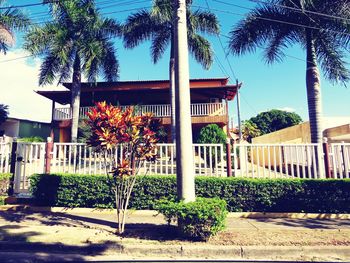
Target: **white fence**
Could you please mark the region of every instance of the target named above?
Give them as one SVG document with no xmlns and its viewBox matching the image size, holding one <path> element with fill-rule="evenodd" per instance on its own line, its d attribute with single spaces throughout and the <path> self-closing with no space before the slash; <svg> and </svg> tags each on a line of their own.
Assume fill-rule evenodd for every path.
<svg viewBox="0 0 350 263">
<path fill-rule="evenodd" d="M 10 171 L 10 163 L 11 147 L 11 143 L 4 142 L 0 142 L 0 173 L 9 173 Z"/>
<path fill-rule="evenodd" d="M 331 173 L 333 178 L 337 178 L 341 179 L 346 178 L 350 178 L 350 143 L 334 143 L 330 145 L 330 167 Z"/>
<path fill-rule="evenodd" d="M 232 161 L 232 170 L 233 176 L 240 177 L 263 178 L 307 178 L 318 179 L 325 178 L 322 144 L 241 144 L 233 146 Z"/>
<path fill-rule="evenodd" d="M 227 165 L 227 158 L 223 144 L 193 144 L 194 175 L 199 176 L 209 176 L 224 177 L 230 172 L 233 177 L 262 178 L 286 178 L 293 179 L 297 178 L 314 179 L 332 178 L 337 179 L 350 178 L 350 143 L 334 144 L 328 144 L 328 155 L 329 164 L 327 168 L 323 144 L 239 144 L 233 145 L 231 155 L 231 169 Z M 55 173 L 98 174 L 103 174 L 111 170 L 112 158 L 120 162 L 124 149 L 122 145 L 118 146 L 110 156 L 104 156 L 85 144 L 69 143 L 55 143 L 51 152 L 47 155 L 45 143 L 28 143 L 18 142 L 16 148 L 10 143 L 0 143 L 0 173 L 10 172 L 10 167 L 15 170 L 14 181 L 14 187 L 15 193 L 28 192 L 28 179 L 31 174 L 45 172 L 45 163 L 49 164 L 50 172 Z M 151 163 L 144 163 L 140 170 L 140 174 L 157 175 L 171 175 L 176 174 L 176 150 L 174 144 L 157 144 L 158 159 Z M 15 160 L 11 165 L 11 156 L 14 152 Z M 46 156 L 51 156 L 49 163 Z"/>
<path fill-rule="evenodd" d="M 14 189 L 15 193 L 24 193 L 28 191 L 29 187 L 29 176 L 36 173 L 44 173 L 45 159 L 45 143 L 33 143 L 17 142 L 16 159 L 15 169 L 14 184 Z"/>
<path fill-rule="evenodd" d="M 85 144 L 61 143 L 54 143 L 53 156 L 51 162 L 51 172 L 64 173 L 91 174 L 104 174 L 111 169 L 112 157 L 115 160 L 120 161 L 120 156 L 122 156 L 124 149 L 122 145 L 118 146 L 113 152 L 113 156 L 110 155 L 106 156 L 101 153 L 96 152 Z M 194 172 L 196 175 L 211 176 L 225 176 L 225 166 L 223 144 L 193 144 L 194 156 Z M 176 150 L 174 144 L 158 144 L 157 147 L 158 159 L 154 162 L 145 162 L 143 166 L 140 170 L 140 174 L 156 174 L 165 175 L 176 174 Z"/>
<path fill-rule="evenodd" d="M 221 116 L 226 115 L 226 108 L 223 103 L 195 103 L 191 105 L 191 116 Z M 170 104 L 159 104 L 157 105 L 134 105 L 136 113 L 140 115 L 150 112 L 154 114 L 154 117 L 171 117 L 171 108 Z M 72 118 L 72 112 L 71 108 L 56 108 L 54 111 L 54 120 L 66 120 Z M 86 114 L 90 109 L 90 107 L 80 107 L 80 118 L 86 118 Z M 133 105 L 129 105 L 127 106 L 119 106 L 124 110 L 128 107 Z"/>
</svg>

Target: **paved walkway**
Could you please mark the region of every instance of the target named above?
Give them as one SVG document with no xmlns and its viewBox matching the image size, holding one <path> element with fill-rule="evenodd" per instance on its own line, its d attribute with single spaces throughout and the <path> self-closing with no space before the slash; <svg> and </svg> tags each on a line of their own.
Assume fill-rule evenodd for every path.
<svg viewBox="0 0 350 263">
<path fill-rule="evenodd" d="M 9 224 L 50 226 L 55 225 L 60 226 L 92 226 L 107 229 L 114 229 L 117 227 L 116 220 L 116 214 L 111 211 L 101 211 L 97 210 L 93 212 L 77 212 L 69 209 L 65 210 L 63 208 L 61 212 L 43 212 L 21 211 L 0 211 L 0 226 Z M 303 230 L 307 229 L 322 230 L 350 230 L 350 220 L 334 219 L 302 219 L 280 218 L 237 218 L 229 215 L 226 222 L 226 226 L 228 230 L 267 230 L 271 229 L 286 230 Z M 134 211 L 130 210 L 128 214 L 126 221 L 129 227 L 134 228 L 143 228 L 167 224 L 163 216 L 154 211 Z"/>
<path fill-rule="evenodd" d="M 30 251 L 78 254 L 87 256 L 78 258 L 87 260 L 89 254 L 111 257 L 117 253 L 118 257 L 145 258 L 194 258 L 259 259 L 300 259 L 307 260 L 327 259 L 335 261 L 340 260 L 350 260 L 350 220 L 330 219 L 306 219 L 266 218 L 248 219 L 229 216 L 227 220 L 227 229 L 208 243 L 195 243 L 180 239 L 174 226 L 168 226 L 162 215 L 157 215 L 156 211 L 130 211 L 126 221 L 127 232 L 123 237 L 115 234 L 117 226 L 115 213 L 105 211 L 96 211 L 92 212 L 69 210 L 64 210 L 57 212 L 7 211 L 0 211 L 0 257 L 5 252 L 7 256 L 11 255 L 11 251 L 22 252 Z"/>
</svg>

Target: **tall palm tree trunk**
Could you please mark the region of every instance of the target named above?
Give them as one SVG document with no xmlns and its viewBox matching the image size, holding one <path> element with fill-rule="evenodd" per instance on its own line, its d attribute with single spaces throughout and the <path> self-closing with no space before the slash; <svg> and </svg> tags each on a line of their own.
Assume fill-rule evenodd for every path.
<svg viewBox="0 0 350 263">
<path fill-rule="evenodd" d="M 72 115 L 71 136 L 71 142 L 77 142 L 78 132 L 79 116 L 80 108 L 80 104 L 81 82 L 81 63 L 79 55 L 77 54 L 74 62 L 73 69 L 72 87 L 71 90 L 71 101 Z"/>
<path fill-rule="evenodd" d="M 175 62 L 174 41 L 174 35 L 172 32 L 171 43 L 170 59 L 169 66 L 169 76 L 170 88 L 169 93 L 170 97 L 171 117 L 171 142 L 175 144 L 176 138 L 176 124 L 175 126 L 176 120 L 175 97 Z"/>
<path fill-rule="evenodd" d="M 306 81 L 309 118 L 311 137 L 311 143 L 322 143 L 322 122 L 321 117 L 322 111 L 321 100 L 320 77 L 318 69 L 316 60 L 315 41 L 312 34 L 312 30 L 307 30 L 306 33 L 307 47 L 306 45 L 307 58 Z"/>
<path fill-rule="evenodd" d="M 192 131 L 190 105 L 189 67 L 188 56 L 187 24 L 186 19 L 186 0 L 177 0 L 178 5 L 176 11 L 175 44 L 175 64 L 176 106 L 176 160 L 177 182 L 177 188 L 178 198 L 186 202 L 195 201 L 195 190 L 194 175 L 193 158 L 192 135 Z"/>
</svg>

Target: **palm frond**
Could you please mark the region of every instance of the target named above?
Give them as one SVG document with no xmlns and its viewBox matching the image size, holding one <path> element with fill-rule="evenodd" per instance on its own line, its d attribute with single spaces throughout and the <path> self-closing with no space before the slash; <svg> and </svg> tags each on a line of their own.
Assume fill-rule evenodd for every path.
<svg viewBox="0 0 350 263">
<path fill-rule="evenodd" d="M 100 23 L 96 23 L 96 24 L 98 27 L 97 29 L 99 30 L 101 35 L 111 37 L 121 37 L 123 33 L 123 30 L 122 25 L 113 19 L 107 18 L 100 20 Z"/>
<path fill-rule="evenodd" d="M 116 81 L 119 77 L 119 63 L 117 59 L 116 51 L 111 41 L 106 41 L 103 43 L 104 55 L 102 61 L 102 67 L 104 79 L 108 81 Z"/>
<path fill-rule="evenodd" d="M 57 56 L 54 52 L 50 52 L 44 58 L 40 68 L 39 79 L 39 84 L 40 86 L 48 84 L 52 84 L 56 77 L 56 74 L 59 72 L 60 68 L 60 62 Z"/>
<path fill-rule="evenodd" d="M 22 30 L 26 29 L 31 25 L 31 21 L 28 16 L 26 16 L 21 10 L 14 8 L 10 8 L 12 9 L 8 9 L 4 12 L 0 12 L 0 25 L 2 25 L 10 29 L 17 30 Z"/>
<path fill-rule="evenodd" d="M 169 44 L 171 40 L 171 32 L 168 31 L 170 30 L 165 30 L 159 32 L 153 37 L 151 47 L 151 54 L 153 62 L 153 63 L 157 63 L 164 53 Z"/>
<path fill-rule="evenodd" d="M 272 35 L 268 38 L 266 48 L 265 46 L 264 53 L 264 57 L 266 60 L 267 64 L 271 64 L 274 62 L 282 62 L 283 58 L 285 57 L 284 50 L 286 48 L 289 46 L 293 45 L 295 41 L 295 36 L 293 35 L 293 31 L 284 30 L 282 29 L 283 30 L 274 31 Z"/>
<path fill-rule="evenodd" d="M 126 22 L 123 27 L 124 35 L 124 46 L 127 48 L 133 48 L 137 46 L 144 41 L 151 40 L 153 33 L 158 30 L 161 26 L 157 24 L 153 17 L 146 10 L 142 10 L 138 12 L 129 16 Z"/>
<path fill-rule="evenodd" d="M 82 73 L 87 77 L 89 81 L 95 81 L 101 72 L 108 80 L 118 78 L 118 62 L 115 56 L 114 46 L 109 38 L 121 35 L 121 25 L 114 20 L 102 17 L 95 5 L 93 0 L 72 0 L 70 1 L 60 1 L 50 2 L 50 11 L 53 16 L 53 22 L 50 22 L 40 27 L 33 27 L 25 37 L 25 41 L 24 48 L 34 55 L 44 57 L 40 71 L 39 81 L 40 85 L 51 83 L 58 78 L 58 84 L 71 78 L 75 60 L 76 62 L 79 57 L 79 66 Z"/>
<path fill-rule="evenodd" d="M 270 38 L 274 36 L 274 32 L 278 31 L 282 32 L 287 31 L 293 32 L 293 36 L 304 29 L 303 28 L 291 24 L 299 24 L 304 22 L 291 14 L 291 13 L 272 5 L 265 5 L 257 8 L 248 14 L 246 18 L 238 23 L 230 32 L 229 49 L 233 54 L 240 55 L 249 52 L 254 52 L 257 47 L 263 47 Z M 284 21 L 288 24 L 283 24 L 275 21 Z"/>
<path fill-rule="evenodd" d="M 24 49 L 28 50 L 31 54 L 35 56 L 39 56 L 46 52 L 49 48 L 50 46 L 54 44 L 54 39 L 59 36 L 62 38 L 63 33 L 65 29 L 61 27 L 61 25 L 57 23 L 48 23 L 40 27 L 32 27 L 29 31 L 25 36 L 25 41 L 23 45 Z"/>
<path fill-rule="evenodd" d="M 339 82 L 346 85 L 346 82 L 350 80 L 350 73 L 347 68 L 347 64 L 345 61 L 345 55 L 341 49 L 341 45 L 338 44 L 338 40 L 326 34 L 322 34 L 316 39 L 315 44 L 317 57 L 320 62 L 321 67 L 325 77 L 329 80 L 334 84 Z"/>
<path fill-rule="evenodd" d="M 174 1 L 168 0 L 153 0 L 153 2 L 152 7 L 150 11 L 150 15 L 160 23 L 163 23 L 168 22 L 173 20 L 174 14 Z"/>
<path fill-rule="evenodd" d="M 198 62 L 202 65 L 204 69 L 209 69 L 213 62 L 213 52 L 211 48 L 211 46 L 208 40 L 207 40 L 203 37 L 197 34 L 193 34 L 189 36 L 188 41 L 189 48 L 192 55 L 193 55 L 197 62 Z"/>
<path fill-rule="evenodd" d="M 189 31 L 198 32 L 209 34 L 217 34 L 221 31 L 220 30 L 219 22 L 217 17 L 213 12 L 197 10 L 193 12 L 189 12 L 188 17 L 188 24 Z"/>
<path fill-rule="evenodd" d="M 12 9 L 6 9 L 6 11 L 4 11 L 0 10 L 0 52 L 3 52 L 5 54 L 9 47 L 14 45 L 15 40 L 13 31 L 17 30 L 23 30 L 28 28 L 30 24 L 31 23 L 29 18 L 20 10 L 15 8 L 10 8 Z M 3 2 L 0 2 L 1 6 Z"/>
</svg>

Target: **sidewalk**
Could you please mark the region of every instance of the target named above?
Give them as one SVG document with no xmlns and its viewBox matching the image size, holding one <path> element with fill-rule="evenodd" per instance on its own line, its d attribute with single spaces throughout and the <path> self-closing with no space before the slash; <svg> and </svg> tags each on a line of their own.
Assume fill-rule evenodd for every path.
<svg viewBox="0 0 350 263">
<path fill-rule="evenodd" d="M 61 256 L 65 259 L 93 260 L 100 259 L 106 260 L 117 259 L 229 259 L 302 260 L 325 261 L 323 260 L 339 261 L 350 260 L 350 219 L 301 219 L 279 218 L 237 218 L 237 214 L 231 213 L 227 220 L 227 229 L 206 243 L 181 240 L 178 236 L 174 225 L 168 226 L 162 216 L 153 211 L 131 211 L 127 219 L 126 234 L 122 237 L 116 235 L 116 215 L 110 210 L 96 211 L 80 209 L 74 210 L 55 209 L 55 212 L 37 212 L 28 210 L 8 211 L 3 206 L 0 210 L 0 258 L 5 258 L 19 252 L 41 256 L 46 253 L 55 255 L 55 257 L 49 256 L 45 260 L 52 260 L 56 257 Z"/>
</svg>

